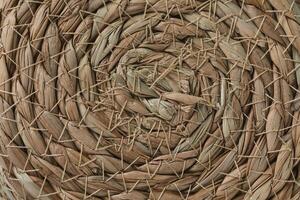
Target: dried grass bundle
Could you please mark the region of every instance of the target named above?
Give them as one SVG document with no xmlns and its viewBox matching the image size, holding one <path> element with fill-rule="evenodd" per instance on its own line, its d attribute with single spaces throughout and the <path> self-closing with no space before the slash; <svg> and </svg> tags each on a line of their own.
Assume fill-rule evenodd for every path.
<svg viewBox="0 0 300 200">
<path fill-rule="evenodd" d="M 0 161 L 1 168 L 0 195 L 6 199 L 41 199 L 45 200 L 60 199 L 135 199 L 188 200 L 239 199 L 259 200 L 270 199 L 300 199 L 300 193 L 300 127 L 300 69 L 300 1 L 290 0 L 131 0 L 0 0 L 1 41 L 0 70 Z"/>
</svg>

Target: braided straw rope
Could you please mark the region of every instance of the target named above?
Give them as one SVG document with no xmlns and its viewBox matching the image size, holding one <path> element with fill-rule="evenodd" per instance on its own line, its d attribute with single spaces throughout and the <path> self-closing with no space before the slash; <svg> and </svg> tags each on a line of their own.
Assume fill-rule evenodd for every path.
<svg viewBox="0 0 300 200">
<path fill-rule="evenodd" d="M 287 0 L 78 0 L 0 0 L 1 20 L 0 95 L 0 161 L 2 173 L 0 194 L 6 199 L 113 199 L 155 199 L 168 200 L 187 199 L 191 200 L 236 199 L 258 200 L 271 199 L 300 199 L 300 165 L 298 161 L 300 154 L 300 114 L 299 110 L 300 60 L 300 1 Z"/>
</svg>

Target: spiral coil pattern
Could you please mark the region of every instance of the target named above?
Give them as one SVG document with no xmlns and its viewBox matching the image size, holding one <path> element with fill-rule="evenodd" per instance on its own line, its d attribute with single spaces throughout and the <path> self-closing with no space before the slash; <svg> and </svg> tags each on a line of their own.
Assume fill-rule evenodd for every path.
<svg viewBox="0 0 300 200">
<path fill-rule="evenodd" d="M 300 59 L 300 6 L 299 1 L 255 0 L 213 0 L 209 1 L 165 0 L 69 0 L 65 1 L 55 0 L 2 0 L 0 4 L 1 16 L 0 101 L 0 164 L 3 169 L 5 189 L 2 196 L 11 199 L 189 199 L 300 199 L 300 166 L 298 162 L 300 155 L 299 109 Z"/>
</svg>

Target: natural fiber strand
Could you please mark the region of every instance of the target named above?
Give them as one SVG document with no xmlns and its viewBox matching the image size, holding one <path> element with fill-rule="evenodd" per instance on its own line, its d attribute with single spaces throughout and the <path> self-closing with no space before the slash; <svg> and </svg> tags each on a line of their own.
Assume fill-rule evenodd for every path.
<svg viewBox="0 0 300 200">
<path fill-rule="evenodd" d="M 265 200 L 300 199 L 300 110 L 300 69 L 300 1 L 295 0 L 36 0 L 0 0 L 1 41 L 0 68 L 0 194 L 3 199 L 39 199 L 48 200 L 71 199 L 96 199 L 125 200 L 159 199 L 218 200 L 228 199 Z"/>
</svg>

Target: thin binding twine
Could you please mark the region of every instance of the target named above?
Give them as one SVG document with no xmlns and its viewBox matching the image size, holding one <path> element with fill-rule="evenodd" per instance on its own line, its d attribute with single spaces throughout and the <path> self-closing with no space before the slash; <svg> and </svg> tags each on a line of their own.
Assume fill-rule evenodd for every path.
<svg viewBox="0 0 300 200">
<path fill-rule="evenodd" d="M 299 91 L 300 77 L 299 68 L 300 56 L 299 19 L 300 5 L 298 0 L 222 0 L 198 1 L 176 0 L 103 0 L 35 1 L 1 0 L 0 5 L 1 14 L 0 101 L 0 133 L 1 197 L 8 199 L 188 199 L 300 199 L 299 176 L 300 139 L 299 128 Z"/>
</svg>

